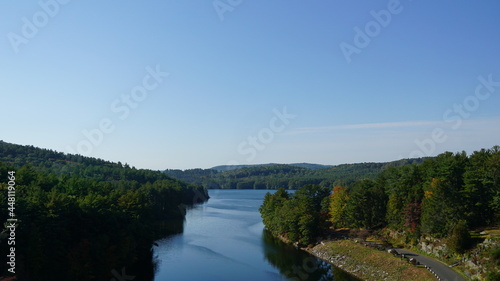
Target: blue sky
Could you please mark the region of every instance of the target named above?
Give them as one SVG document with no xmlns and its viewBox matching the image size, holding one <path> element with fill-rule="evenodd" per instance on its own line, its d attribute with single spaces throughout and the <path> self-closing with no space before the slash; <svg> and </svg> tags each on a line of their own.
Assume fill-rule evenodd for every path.
<svg viewBox="0 0 500 281">
<path fill-rule="evenodd" d="M 388 161 L 416 156 L 436 155 L 445 151 L 472 151 L 500 144 L 500 16 L 500 1 L 381 1 L 265 1 L 261 0 L 171 1 L 94 1 L 42 0 L 38 1 L 1 1 L 0 6 L 0 61 L 1 109 L 0 139 L 9 142 L 30 145 L 128 163 L 136 167 L 153 169 L 210 167 L 225 164 L 281 163 L 308 162 L 327 164 Z"/>
</svg>

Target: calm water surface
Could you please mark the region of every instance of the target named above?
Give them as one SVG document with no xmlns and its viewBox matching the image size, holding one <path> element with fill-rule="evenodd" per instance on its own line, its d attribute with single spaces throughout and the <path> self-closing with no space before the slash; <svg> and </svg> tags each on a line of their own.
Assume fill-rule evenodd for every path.
<svg viewBox="0 0 500 281">
<path fill-rule="evenodd" d="M 332 269 L 329 265 L 303 252 L 288 246 L 275 239 L 263 231 L 263 225 L 258 210 L 267 191 L 257 190 L 210 190 L 209 194 L 211 198 L 204 204 L 188 210 L 183 234 L 172 236 L 157 242 L 159 246 L 155 248 L 155 253 L 158 257 L 159 262 L 155 281 L 243 281 L 298 280 L 310 281 L 327 280 L 356 280 L 337 268 Z"/>
</svg>

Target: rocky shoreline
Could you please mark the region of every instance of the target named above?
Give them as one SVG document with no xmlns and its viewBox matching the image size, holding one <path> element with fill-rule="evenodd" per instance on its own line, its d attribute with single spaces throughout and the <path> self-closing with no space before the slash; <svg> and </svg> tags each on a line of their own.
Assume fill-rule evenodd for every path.
<svg viewBox="0 0 500 281">
<path fill-rule="evenodd" d="M 412 265 L 407 260 L 403 260 L 386 251 L 368 244 L 363 244 L 358 241 L 348 240 L 331 240 L 327 241 L 322 241 L 313 247 L 301 248 L 303 250 L 314 256 L 347 272 L 353 276 L 362 280 L 385 280 L 389 281 L 396 280 L 436 280 L 434 275 L 429 272 L 425 267 Z"/>
<path fill-rule="evenodd" d="M 387 281 L 410 280 L 432 281 L 436 280 L 435 276 L 428 271 L 425 267 L 417 267 L 410 264 L 407 260 L 403 260 L 387 252 L 385 248 L 376 243 L 357 239 L 350 239 L 346 236 L 336 234 L 337 237 L 332 237 L 328 240 L 319 241 L 314 247 L 301 247 L 296 243 L 293 244 L 297 248 L 307 252 L 313 256 L 338 268 L 361 280 L 368 281 L 373 281 L 382 280 Z M 291 244 L 286 238 L 281 236 L 276 237 L 287 244 Z"/>
<path fill-rule="evenodd" d="M 323 243 L 319 244 L 312 248 L 301 248 L 305 251 L 316 257 L 337 267 L 363 280 L 392 280 L 390 277 L 388 272 L 375 268 L 353 258 L 347 255 L 337 254 L 331 254 L 328 248 Z"/>
</svg>

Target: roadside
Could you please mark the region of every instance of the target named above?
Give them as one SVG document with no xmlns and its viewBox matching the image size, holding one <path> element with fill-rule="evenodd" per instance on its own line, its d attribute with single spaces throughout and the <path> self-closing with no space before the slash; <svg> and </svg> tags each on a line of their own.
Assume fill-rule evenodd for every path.
<svg viewBox="0 0 500 281">
<path fill-rule="evenodd" d="M 311 248 L 304 248 L 305 251 L 352 274 L 361 279 L 366 280 L 414 280 L 425 281 L 436 280 L 436 277 L 422 265 L 418 266 L 411 264 L 407 261 L 394 256 L 386 251 L 381 251 L 377 249 L 363 245 L 354 241 L 340 239 L 342 240 L 324 241 Z"/>
<path fill-rule="evenodd" d="M 343 269 L 364 280 L 431 280 L 454 281 L 466 281 L 467 279 L 448 265 L 432 257 L 415 252 L 407 249 L 399 248 L 395 248 L 389 243 L 370 237 L 369 240 L 375 240 L 367 242 L 368 234 L 362 235 L 363 239 L 357 238 L 352 238 L 347 228 L 339 231 L 330 231 L 327 237 L 314 247 L 302 249 L 334 265 Z"/>
<path fill-rule="evenodd" d="M 404 249 L 397 248 L 396 250 L 399 254 L 403 254 L 407 257 L 416 259 L 420 264 L 425 265 L 427 269 L 435 274 L 438 280 L 447 281 L 466 281 L 466 279 L 446 265 L 437 260 L 430 258 L 408 250 Z"/>
</svg>

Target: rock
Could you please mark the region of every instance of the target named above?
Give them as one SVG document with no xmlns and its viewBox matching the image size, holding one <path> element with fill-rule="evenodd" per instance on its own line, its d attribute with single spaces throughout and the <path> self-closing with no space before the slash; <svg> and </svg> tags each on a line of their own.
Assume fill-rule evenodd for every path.
<svg viewBox="0 0 500 281">
<path fill-rule="evenodd" d="M 479 266 L 476 265 L 476 264 L 469 260 L 469 262 L 468 260 L 465 264 L 465 266 L 468 268 L 474 271 L 478 271 L 479 267 Z"/>
<path fill-rule="evenodd" d="M 427 246 L 427 248 L 426 252 L 429 253 L 433 253 L 434 251 L 434 245 L 430 244 Z"/>
</svg>

